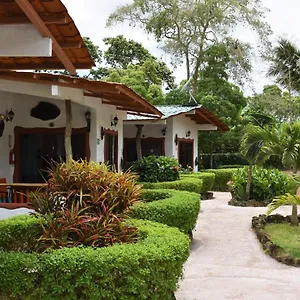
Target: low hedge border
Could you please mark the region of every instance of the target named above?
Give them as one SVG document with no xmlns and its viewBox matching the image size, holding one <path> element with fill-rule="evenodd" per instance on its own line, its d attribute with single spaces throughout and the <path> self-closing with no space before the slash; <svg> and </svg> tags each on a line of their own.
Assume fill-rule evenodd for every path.
<svg viewBox="0 0 300 300">
<path fill-rule="evenodd" d="M 172 228 L 165 225 L 148 221 L 136 220 L 129 220 L 131 224 L 138 227 L 143 238 L 136 244 L 124 244 L 98 249 L 90 247 L 65 248 L 40 254 L 34 253 L 0 251 L 0 298 L 21 300 L 30 299 L 42 299 L 46 300 L 61 299 L 71 300 L 76 299 L 108 299 L 112 300 L 127 299 L 131 300 L 138 299 L 174 299 L 174 293 L 176 289 L 178 280 L 182 275 L 182 267 L 189 255 L 189 238 L 176 228 Z M 5 231 L 6 227 L 10 227 L 10 219 L 1 222 L 0 231 L 0 237 Z M 28 223 L 32 224 L 32 217 L 28 216 Z M 24 218 L 20 222 L 24 222 L 24 229 L 26 222 Z M 13 222 L 17 222 L 16 218 Z"/>
<path fill-rule="evenodd" d="M 266 253 L 267 253 L 272 257 L 278 261 L 290 266 L 300 267 L 300 258 L 295 258 L 289 254 L 285 253 L 283 249 L 272 242 L 269 238 L 267 234 L 264 229 L 265 229 L 266 224 L 273 223 L 291 223 L 291 217 L 289 216 L 284 217 L 284 216 L 277 214 L 275 215 L 271 215 L 267 217 L 263 215 L 256 216 L 252 218 L 252 227 L 257 236 L 257 237 Z"/>
<path fill-rule="evenodd" d="M 212 191 L 213 188 L 216 175 L 214 173 L 196 172 L 197 173 L 193 173 L 181 174 L 181 178 L 185 179 L 186 178 L 197 178 L 202 180 L 203 181 L 201 193 L 204 194 L 208 192 L 208 191 Z"/>
<path fill-rule="evenodd" d="M 214 183 L 212 190 L 214 191 L 218 191 L 227 192 L 229 191 L 227 183 L 231 180 L 233 175 L 238 169 L 239 168 L 234 168 L 230 169 L 212 169 L 202 170 L 199 172 L 206 172 L 215 174 L 215 178 Z"/>
<path fill-rule="evenodd" d="M 186 234 L 190 234 L 195 227 L 200 209 L 200 198 L 198 194 L 183 191 L 169 190 L 146 190 L 144 192 L 146 196 L 147 202 L 134 205 L 130 216 L 134 218 L 148 220 L 162 223 L 172 227 L 176 227 Z M 152 202 L 148 201 L 152 198 Z"/>
<path fill-rule="evenodd" d="M 172 189 L 176 190 L 192 192 L 196 193 L 201 194 L 203 187 L 202 189 L 203 184 L 203 180 L 198 178 L 194 178 L 188 177 L 190 178 L 186 178 L 174 181 L 166 182 L 159 182 L 155 183 L 141 182 L 141 183 L 145 189 Z"/>
</svg>

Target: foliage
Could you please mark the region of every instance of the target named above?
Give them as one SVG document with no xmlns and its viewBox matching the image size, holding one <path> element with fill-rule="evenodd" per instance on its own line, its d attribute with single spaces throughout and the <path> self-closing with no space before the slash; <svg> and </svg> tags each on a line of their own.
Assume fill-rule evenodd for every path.
<svg viewBox="0 0 300 300">
<path fill-rule="evenodd" d="M 256 144 L 261 144 L 261 148 L 256 159 L 257 163 L 262 164 L 268 160 L 272 155 L 275 156 L 280 157 L 284 166 L 293 169 L 295 172 L 300 169 L 300 157 L 299 153 L 300 141 L 300 123 L 288 124 L 289 123 L 284 123 L 279 126 L 275 127 L 267 127 L 263 128 L 256 126 L 249 127 L 246 135 L 244 141 L 244 145 L 246 149 L 251 147 Z"/>
<path fill-rule="evenodd" d="M 269 57 L 271 64 L 269 71 L 269 75 L 276 78 L 277 83 L 278 83 L 289 90 L 289 92 L 295 91 L 300 92 L 300 72 L 298 63 L 300 55 L 300 51 L 295 44 L 286 38 L 280 38 L 277 45 L 273 49 L 271 57 Z"/>
<path fill-rule="evenodd" d="M 163 190 L 146 190 L 147 196 L 147 202 L 141 203 L 137 203 L 134 207 L 130 215 L 135 218 L 159 222 L 170 226 L 179 228 L 183 233 L 190 233 L 195 226 L 200 208 L 200 199 L 199 194 L 189 192 L 161 189 Z M 168 197 L 166 199 L 166 193 L 168 193 Z M 152 198 L 152 202 L 148 201 Z"/>
<path fill-rule="evenodd" d="M 223 153 L 201 154 L 201 162 L 200 160 L 201 166 L 205 169 L 215 169 L 219 168 L 223 165 L 236 165 L 234 164 L 241 165 L 246 165 L 247 161 L 243 158 L 241 154 L 236 152 L 225 152 Z M 234 140 L 231 141 L 234 142 Z"/>
<path fill-rule="evenodd" d="M 167 53 L 172 55 L 174 62 L 177 66 L 183 59 L 187 68 L 187 78 L 193 77 L 193 90 L 195 95 L 197 94 L 198 74 L 205 63 L 205 55 L 210 46 L 219 42 L 223 43 L 232 57 L 232 68 L 233 78 L 241 79 L 245 73 L 251 69 L 248 58 L 249 56 L 249 45 L 233 38 L 234 29 L 241 24 L 245 25 L 257 32 L 264 44 L 270 32 L 269 26 L 263 20 L 266 11 L 259 0 L 239 1 L 224 0 L 220 1 L 211 0 L 207 1 L 199 1 L 193 0 L 188 2 L 181 0 L 134 0 L 131 4 L 127 4 L 119 7 L 109 18 L 107 24 L 109 26 L 129 20 L 131 26 L 140 26 L 148 33 L 154 36 L 163 46 L 163 48 Z"/>
<path fill-rule="evenodd" d="M 215 175 L 215 179 L 214 184 L 212 190 L 215 191 L 223 191 L 227 192 L 228 190 L 228 182 L 232 180 L 233 176 L 237 171 L 239 169 L 234 169 L 213 169 L 201 170 L 201 172 L 207 172 L 214 173 Z"/>
<path fill-rule="evenodd" d="M 2 220 L 0 220 L 0 251 L 32 251 L 36 250 L 36 242 L 42 234 L 42 229 L 36 218 L 34 216 L 25 215 Z"/>
<path fill-rule="evenodd" d="M 217 168 L 222 169 L 228 169 L 237 168 L 235 169 L 239 168 L 242 168 L 246 166 L 244 165 L 222 165 Z"/>
<path fill-rule="evenodd" d="M 140 186 L 136 185 L 135 177 L 129 173 L 117 173 L 110 171 L 107 165 L 93 162 L 79 161 L 71 161 L 66 163 L 55 164 L 49 172 L 48 186 L 46 190 L 31 195 L 31 204 L 35 211 L 35 215 L 41 220 L 41 225 L 43 229 L 43 235 L 39 240 L 41 251 L 50 248 L 73 247 L 81 245 L 87 246 L 100 247 L 106 246 L 121 242 L 135 242 L 137 238 L 137 233 L 135 229 L 124 225 L 123 221 L 131 207 L 140 197 Z"/>
<path fill-rule="evenodd" d="M 177 160 L 173 158 L 164 156 L 158 156 L 150 155 L 152 156 L 145 157 L 141 160 L 134 163 L 132 170 L 137 173 L 140 177 L 140 181 L 145 182 L 159 182 L 174 181 L 179 179 L 179 165 Z"/>
<path fill-rule="evenodd" d="M 102 248 L 83 247 L 65 248 L 40 254 L 32 253 L 0 252 L 0 298 L 21 300 L 30 299 L 42 299 L 46 300 L 59 299 L 109 299 L 113 300 L 122 299 L 172 299 L 173 293 L 177 287 L 177 281 L 181 277 L 183 264 L 189 255 L 189 238 L 177 229 L 160 224 L 147 221 L 137 220 L 129 222 L 129 226 L 138 228 L 143 239 L 135 244 L 125 244 Z M 6 228 L 2 227 L 0 237 Z"/>
<path fill-rule="evenodd" d="M 196 178 L 184 178 L 179 180 L 168 182 L 147 183 L 143 183 L 143 187 L 146 189 L 173 189 L 181 191 L 187 191 L 196 193 L 200 194 L 203 190 L 203 183 L 202 179 L 198 178 L 194 177 Z"/>
<path fill-rule="evenodd" d="M 299 238 L 300 232 L 300 227 L 292 227 L 287 224 L 268 224 L 265 226 L 265 230 L 268 236 L 269 236 L 273 243 L 280 247 L 287 254 L 297 258 L 300 258 L 300 242 Z"/>
<path fill-rule="evenodd" d="M 215 178 L 215 174 L 211 173 L 199 172 L 191 172 L 193 173 L 185 174 L 181 174 L 181 178 L 183 179 L 190 178 L 194 178 L 201 179 L 203 183 L 202 184 L 202 189 L 201 193 L 205 193 L 212 190 L 214 184 Z"/>
<path fill-rule="evenodd" d="M 296 188 L 296 183 L 294 179 L 288 175 L 276 169 L 269 169 L 254 167 L 253 170 L 253 179 L 252 186 L 250 190 L 250 199 L 258 201 L 269 201 L 275 197 L 282 195 L 288 192 L 295 192 Z M 248 167 L 240 169 L 233 175 L 232 182 L 232 189 L 237 200 L 244 201 L 246 187 L 248 174 Z"/>
</svg>

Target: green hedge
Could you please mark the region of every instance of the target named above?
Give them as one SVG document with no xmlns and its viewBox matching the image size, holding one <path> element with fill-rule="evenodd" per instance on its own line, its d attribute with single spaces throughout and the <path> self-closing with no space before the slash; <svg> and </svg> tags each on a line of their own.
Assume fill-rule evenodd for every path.
<svg viewBox="0 0 300 300">
<path fill-rule="evenodd" d="M 142 182 L 143 185 L 145 189 L 172 189 L 184 191 L 194 192 L 199 194 L 202 193 L 203 186 L 203 182 L 201 179 L 197 178 L 193 178 L 189 177 L 190 178 L 186 178 L 170 182 L 164 182 L 150 183 Z"/>
<path fill-rule="evenodd" d="M 189 238 L 176 228 L 171 228 L 162 224 L 139 220 L 130 220 L 132 224 L 138 227 L 143 238 L 137 244 L 123 244 L 99 249 L 88 247 L 66 248 L 41 254 L 20 252 L 0 252 L 0 298 L 24 300 L 39 299 L 47 300 L 60 299 L 65 299 L 69 300 L 78 299 L 116 300 L 123 299 L 133 300 L 138 299 L 172 299 L 178 280 L 182 274 L 182 267 L 189 254 Z M 1 224 L 0 237 L 5 231 L 5 223 L 9 229 L 11 220 L 8 220 Z M 28 217 L 28 224 L 32 224 L 32 217 Z M 24 228 L 27 227 L 23 218 Z"/>
<path fill-rule="evenodd" d="M 198 172 L 194 173 L 181 174 L 181 179 L 192 178 L 197 178 L 202 180 L 203 181 L 201 194 L 202 193 L 205 193 L 212 190 L 214 184 L 215 178 L 215 174 L 213 173 Z"/>
<path fill-rule="evenodd" d="M 228 187 L 227 185 L 228 181 L 232 180 L 233 174 L 239 169 L 237 168 L 233 168 L 231 169 L 209 169 L 201 171 L 202 172 L 206 172 L 215 174 L 215 179 L 213 187 L 213 191 L 223 191 L 227 192 L 228 191 Z"/>
<path fill-rule="evenodd" d="M 200 199 L 199 194 L 182 191 L 168 190 L 149 190 L 145 192 L 147 203 L 139 203 L 133 206 L 133 210 L 130 215 L 135 218 L 159 222 L 170 226 L 179 228 L 183 233 L 190 233 L 195 226 L 198 216 L 200 208 Z M 166 199 L 166 193 L 170 195 Z M 152 193 L 152 202 L 149 202 L 151 198 Z"/>
</svg>

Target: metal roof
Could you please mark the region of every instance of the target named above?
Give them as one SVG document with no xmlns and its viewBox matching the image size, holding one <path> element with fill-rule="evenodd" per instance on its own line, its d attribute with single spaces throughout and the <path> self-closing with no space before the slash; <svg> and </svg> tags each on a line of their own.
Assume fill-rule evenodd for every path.
<svg viewBox="0 0 300 300">
<path fill-rule="evenodd" d="M 165 105 L 161 105 L 159 106 L 155 106 L 163 115 L 159 120 L 163 120 L 180 115 L 185 114 L 185 116 L 189 118 L 197 124 L 210 124 L 215 126 L 221 131 L 228 131 L 229 129 L 227 125 L 214 115 L 203 107 L 202 105 L 193 106 Z M 133 115 L 127 114 L 127 122 L 142 121 L 154 121 L 154 118 Z"/>
</svg>

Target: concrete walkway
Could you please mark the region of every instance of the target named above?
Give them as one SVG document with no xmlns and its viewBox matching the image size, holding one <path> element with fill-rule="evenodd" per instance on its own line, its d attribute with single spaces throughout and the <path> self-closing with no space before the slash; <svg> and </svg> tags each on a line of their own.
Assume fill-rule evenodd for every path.
<svg viewBox="0 0 300 300">
<path fill-rule="evenodd" d="M 224 299 L 251 300 L 300 300 L 300 268 L 290 267 L 276 261 L 263 252 L 260 245 L 251 229 L 251 217 L 266 212 L 266 208 L 248 208 L 232 207 L 227 205 L 230 198 L 230 193 L 214 193 L 216 199 L 203 201 L 197 225 L 194 234 L 191 255 L 185 266 L 184 279 L 180 283 L 179 289 L 176 293 L 176 300 L 220 300 Z M 286 207 L 277 211 L 285 215 L 291 213 L 291 207 Z"/>
</svg>

